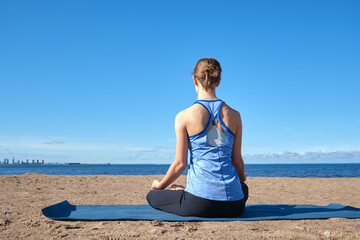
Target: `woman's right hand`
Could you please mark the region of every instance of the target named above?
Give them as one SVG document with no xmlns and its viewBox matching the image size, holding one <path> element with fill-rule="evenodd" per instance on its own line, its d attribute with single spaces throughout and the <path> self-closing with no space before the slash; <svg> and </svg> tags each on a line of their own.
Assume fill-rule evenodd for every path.
<svg viewBox="0 0 360 240">
<path fill-rule="evenodd" d="M 161 189 L 160 182 L 161 181 L 155 180 L 154 180 L 151 187 L 151 190 L 157 189 Z"/>
</svg>

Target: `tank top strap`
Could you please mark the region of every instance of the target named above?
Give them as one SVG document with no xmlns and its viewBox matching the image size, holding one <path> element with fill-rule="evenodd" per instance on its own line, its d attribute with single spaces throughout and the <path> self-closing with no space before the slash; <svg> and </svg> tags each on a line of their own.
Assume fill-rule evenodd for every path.
<svg viewBox="0 0 360 240">
<path fill-rule="evenodd" d="M 197 100 L 192 104 L 199 104 L 203 106 L 207 111 L 211 116 L 212 114 L 209 108 L 206 103 L 202 102 L 202 100 Z"/>
<path fill-rule="evenodd" d="M 198 100 L 193 103 L 195 104 L 197 103 L 203 106 L 207 111 L 209 114 L 209 122 L 214 122 L 215 118 L 217 121 L 219 117 L 218 118 L 219 112 L 221 107 L 224 102 L 222 100 L 218 99 L 219 100 Z"/>
<path fill-rule="evenodd" d="M 220 110 L 224 102 L 221 100 L 220 100 L 218 104 L 214 107 L 217 107 L 214 109 L 214 113 L 213 114 L 215 119 L 216 117 L 217 121 L 220 117 Z"/>
</svg>

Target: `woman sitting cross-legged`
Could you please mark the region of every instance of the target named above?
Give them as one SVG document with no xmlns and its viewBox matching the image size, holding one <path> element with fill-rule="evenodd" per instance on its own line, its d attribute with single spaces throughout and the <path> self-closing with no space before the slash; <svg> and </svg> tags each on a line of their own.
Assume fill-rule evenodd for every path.
<svg viewBox="0 0 360 240">
<path fill-rule="evenodd" d="M 198 61 L 194 70 L 193 78 L 198 99 L 192 106 L 180 112 L 175 118 L 175 127 L 177 143 L 176 148 L 176 158 L 161 181 L 153 180 L 152 189 L 147 196 L 147 201 L 153 208 L 183 216 L 214 217 L 233 217 L 241 215 L 244 210 L 248 195 L 248 188 L 245 183 L 246 177 L 241 151 L 242 131 L 242 124 L 240 114 L 216 97 L 215 90 L 220 84 L 222 70 L 218 61 L 213 58 L 205 58 Z M 187 162 L 188 148 L 190 153 L 190 164 L 187 177 L 187 186 L 173 185 L 170 190 L 163 190 L 180 176 L 186 168 Z"/>
</svg>

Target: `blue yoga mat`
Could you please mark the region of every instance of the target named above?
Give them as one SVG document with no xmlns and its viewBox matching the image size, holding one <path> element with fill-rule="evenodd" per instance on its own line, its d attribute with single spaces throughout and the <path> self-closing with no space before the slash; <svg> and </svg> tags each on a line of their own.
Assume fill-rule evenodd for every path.
<svg viewBox="0 0 360 240">
<path fill-rule="evenodd" d="M 154 209 L 148 205 L 71 205 L 68 201 L 64 201 L 57 204 L 42 209 L 42 212 L 46 217 L 57 220 L 150 220 L 173 221 L 248 221 L 269 220 L 292 219 L 290 220 L 303 219 L 316 219 L 339 218 L 360 218 L 360 209 L 352 207 L 332 203 L 327 206 L 303 205 L 247 205 L 245 211 L 240 217 L 228 218 L 212 218 L 190 217 L 182 217 L 177 215 L 164 212 Z"/>
</svg>

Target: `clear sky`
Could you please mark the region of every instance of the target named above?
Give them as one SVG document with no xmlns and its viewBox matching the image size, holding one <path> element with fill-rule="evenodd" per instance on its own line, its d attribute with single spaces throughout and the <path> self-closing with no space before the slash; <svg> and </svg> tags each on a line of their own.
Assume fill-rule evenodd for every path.
<svg viewBox="0 0 360 240">
<path fill-rule="evenodd" d="M 197 99 L 190 74 L 199 58 L 214 57 L 220 61 L 223 70 L 222 81 L 217 91 L 218 97 L 240 112 L 243 120 L 243 153 L 245 162 L 360 162 L 360 2 L 356 0 L 239 1 L 85 1 L 0 1 L 0 158 L 43 159 L 48 162 L 129 163 L 172 163 L 175 150 L 174 118 L 179 111 L 188 107 Z"/>
</svg>

